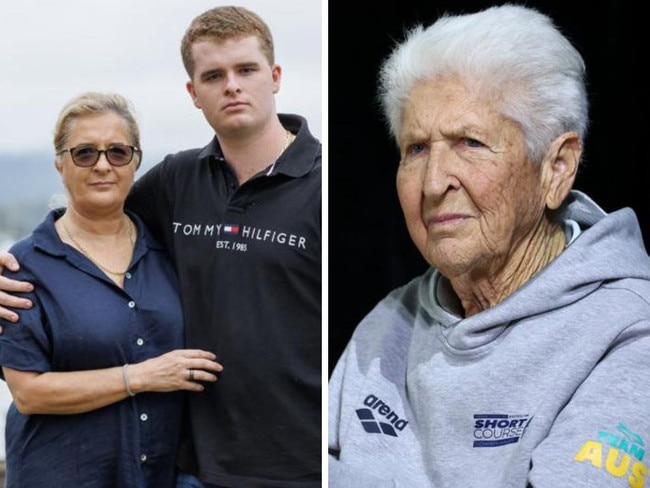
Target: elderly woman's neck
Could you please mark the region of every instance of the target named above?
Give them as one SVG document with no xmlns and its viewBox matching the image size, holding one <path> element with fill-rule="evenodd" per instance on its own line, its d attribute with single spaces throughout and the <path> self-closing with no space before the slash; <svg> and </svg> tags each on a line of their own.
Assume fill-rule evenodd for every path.
<svg viewBox="0 0 650 488">
<path fill-rule="evenodd" d="M 452 278 L 450 283 L 461 300 L 466 318 L 488 308 L 495 306 L 517 290 L 561 253 L 566 246 L 566 239 L 563 230 L 559 225 L 545 220 L 536 230 L 534 234 L 514 248 L 504 261 L 496 267 Z"/>
</svg>

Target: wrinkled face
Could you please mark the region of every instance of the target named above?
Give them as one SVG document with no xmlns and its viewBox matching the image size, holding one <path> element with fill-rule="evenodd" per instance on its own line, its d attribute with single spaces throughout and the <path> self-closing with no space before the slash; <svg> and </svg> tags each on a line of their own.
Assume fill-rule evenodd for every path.
<svg viewBox="0 0 650 488">
<path fill-rule="evenodd" d="M 79 167 L 74 164 L 68 151 L 57 157 L 55 164 L 61 176 L 69 198 L 69 205 L 84 213 L 104 213 L 122 209 L 128 193 L 133 183 L 138 155 L 134 155 L 133 160 L 127 165 L 118 167 L 110 165 L 103 152 L 95 165 L 88 167 Z M 113 144 L 133 145 L 127 129 L 126 122 L 113 112 L 79 118 L 71 123 L 66 149 L 88 144 L 102 150 Z"/>
<path fill-rule="evenodd" d="M 523 242 L 543 216 L 545 200 L 540 167 L 527 159 L 523 133 L 516 124 L 497 113 L 488 102 L 477 100 L 472 93 L 453 77 L 440 80 L 428 81 L 415 86 L 403 111 L 403 123 L 399 136 L 401 160 L 397 175 L 398 194 L 411 238 L 427 261 L 449 278 L 468 273 L 476 278 L 493 272 L 506 264 L 514 247 Z"/>
<path fill-rule="evenodd" d="M 261 51 L 257 37 L 251 36 L 238 39 L 231 39 L 218 43 L 207 41 L 200 41 L 192 45 L 192 53 L 195 64 L 193 79 L 186 85 L 196 107 L 201 109 L 210 126 L 218 133 L 231 136 L 243 133 L 254 133 L 275 115 L 275 95 L 280 89 L 281 69 L 278 65 L 270 66 L 266 58 Z"/>
</svg>

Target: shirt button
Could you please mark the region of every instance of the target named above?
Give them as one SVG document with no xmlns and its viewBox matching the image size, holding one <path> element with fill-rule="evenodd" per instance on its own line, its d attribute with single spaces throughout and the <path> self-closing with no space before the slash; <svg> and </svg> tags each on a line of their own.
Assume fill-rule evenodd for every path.
<svg viewBox="0 0 650 488">
<path fill-rule="evenodd" d="M 140 457 L 140 461 L 144 463 L 147 459 L 147 455 L 145 454 L 141 454 Z"/>
<path fill-rule="evenodd" d="M 142 338 L 138 338 L 136 342 L 138 346 L 142 346 L 144 344 L 144 340 Z"/>
<path fill-rule="evenodd" d="M 127 279 L 130 279 L 132 276 L 130 272 L 128 272 L 125 274 L 125 278 Z"/>
<path fill-rule="evenodd" d="M 133 301 L 129 301 L 128 303 L 128 307 L 132 309 L 135 307 L 135 302 Z"/>
<path fill-rule="evenodd" d="M 144 413 L 140 415 L 140 420 L 143 421 L 143 422 L 148 420 L 148 415 L 145 413 Z"/>
</svg>

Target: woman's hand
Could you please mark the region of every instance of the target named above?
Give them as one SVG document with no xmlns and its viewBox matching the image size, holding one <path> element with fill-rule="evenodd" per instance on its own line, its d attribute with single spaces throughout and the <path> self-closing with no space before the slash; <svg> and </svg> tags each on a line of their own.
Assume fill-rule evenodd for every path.
<svg viewBox="0 0 650 488">
<path fill-rule="evenodd" d="M 136 394 L 143 391 L 167 392 L 176 390 L 201 391 L 205 388 L 202 382 L 216 382 L 219 374 L 223 370 L 223 366 L 216 361 L 216 355 L 207 351 L 196 349 L 182 349 L 169 352 L 157 357 L 135 364 L 128 365 L 128 380 L 132 392 Z"/>
</svg>

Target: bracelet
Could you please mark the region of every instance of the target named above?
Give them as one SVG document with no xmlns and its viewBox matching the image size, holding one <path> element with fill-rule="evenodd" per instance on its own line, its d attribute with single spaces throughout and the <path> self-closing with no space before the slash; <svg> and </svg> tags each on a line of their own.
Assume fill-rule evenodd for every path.
<svg viewBox="0 0 650 488">
<path fill-rule="evenodd" d="M 127 367 L 130 365 L 127 363 L 123 365 L 122 370 L 122 376 L 124 385 L 127 392 L 130 397 L 136 396 L 135 395 L 135 393 L 131 390 L 128 378 L 127 371 Z"/>
</svg>

